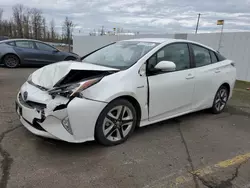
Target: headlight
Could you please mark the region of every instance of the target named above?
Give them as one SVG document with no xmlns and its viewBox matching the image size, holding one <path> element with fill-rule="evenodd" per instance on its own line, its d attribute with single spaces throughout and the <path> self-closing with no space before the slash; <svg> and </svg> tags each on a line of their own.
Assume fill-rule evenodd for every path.
<svg viewBox="0 0 250 188">
<path fill-rule="evenodd" d="M 92 86 L 97 83 L 102 79 L 100 78 L 96 78 L 84 82 L 72 84 L 70 85 L 58 87 L 48 91 L 50 95 L 54 96 L 56 95 L 60 95 L 64 96 L 68 98 L 73 97 L 78 97 L 82 98 L 81 92 L 86 89 Z"/>
</svg>

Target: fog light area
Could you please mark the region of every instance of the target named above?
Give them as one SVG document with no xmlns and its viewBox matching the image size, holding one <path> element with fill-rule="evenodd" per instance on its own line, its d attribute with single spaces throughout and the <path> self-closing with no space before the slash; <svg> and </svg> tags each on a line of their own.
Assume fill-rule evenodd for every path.
<svg viewBox="0 0 250 188">
<path fill-rule="evenodd" d="M 73 134 L 70 123 L 69 118 L 70 117 L 67 117 L 63 119 L 62 122 L 63 127 L 72 135 L 73 135 Z"/>
</svg>

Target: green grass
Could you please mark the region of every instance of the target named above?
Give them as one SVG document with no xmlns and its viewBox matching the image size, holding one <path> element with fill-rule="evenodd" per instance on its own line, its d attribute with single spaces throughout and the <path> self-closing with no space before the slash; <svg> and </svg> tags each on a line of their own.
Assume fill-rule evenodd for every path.
<svg viewBox="0 0 250 188">
<path fill-rule="evenodd" d="M 245 81 L 241 81 L 237 80 L 235 84 L 235 88 L 239 89 L 243 89 L 246 90 L 246 88 L 250 88 L 250 82 Z"/>
<path fill-rule="evenodd" d="M 231 100 L 235 102 L 243 103 L 244 105 L 244 103 L 250 105 L 250 90 L 245 89 L 248 88 L 250 88 L 250 82 L 242 81 L 237 80 L 235 84 L 235 87 L 233 92 L 233 96 Z"/>
</svg>

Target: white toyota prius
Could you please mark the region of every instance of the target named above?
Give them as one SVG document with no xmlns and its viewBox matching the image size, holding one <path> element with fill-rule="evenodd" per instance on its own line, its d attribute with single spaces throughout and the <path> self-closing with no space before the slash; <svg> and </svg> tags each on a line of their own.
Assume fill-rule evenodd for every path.
<svg viewBox="0 0 250 188">
<path fill-rule="evenodd" d="M 36 135 L 77 143 L 93 140 L 105 145 L 114 145 L 124 142 L 133 132 L 136 126 L 140 127 L 188 113 L 210 108 L 213 113 L 221 113 L 232 94 L 236 78 L 235 64 L 213 49 L 195 42 L 184 40 L 151 38 L 147 39 L 137 39 L 120 41 L 108 45 L 82 57 L 82 62 L 66 61 L 49 65 L 35 71 L 22 86 L 16 100 L 16 110 L 23 125 L 30 131 Z"/>
</svg>

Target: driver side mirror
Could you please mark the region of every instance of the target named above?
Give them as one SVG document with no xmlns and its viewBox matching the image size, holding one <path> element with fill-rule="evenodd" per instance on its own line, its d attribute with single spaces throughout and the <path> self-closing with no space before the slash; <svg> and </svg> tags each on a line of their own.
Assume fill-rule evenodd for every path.
<svg viewBox="0 0 250 188">
<path fill-rule="evenodd" d="M 176 70 L 176 66 L 174 62 L 170 61 L 160 61 L 154 68 L 158 70 L 160 70 L 166 72 L 171 72 Z"/>
<path fill-rule="evenodd" d="M 53 52 L 54 53 L 58 53 L 60 51 L 58 49 L 54 49 Z"/>
</svg>

